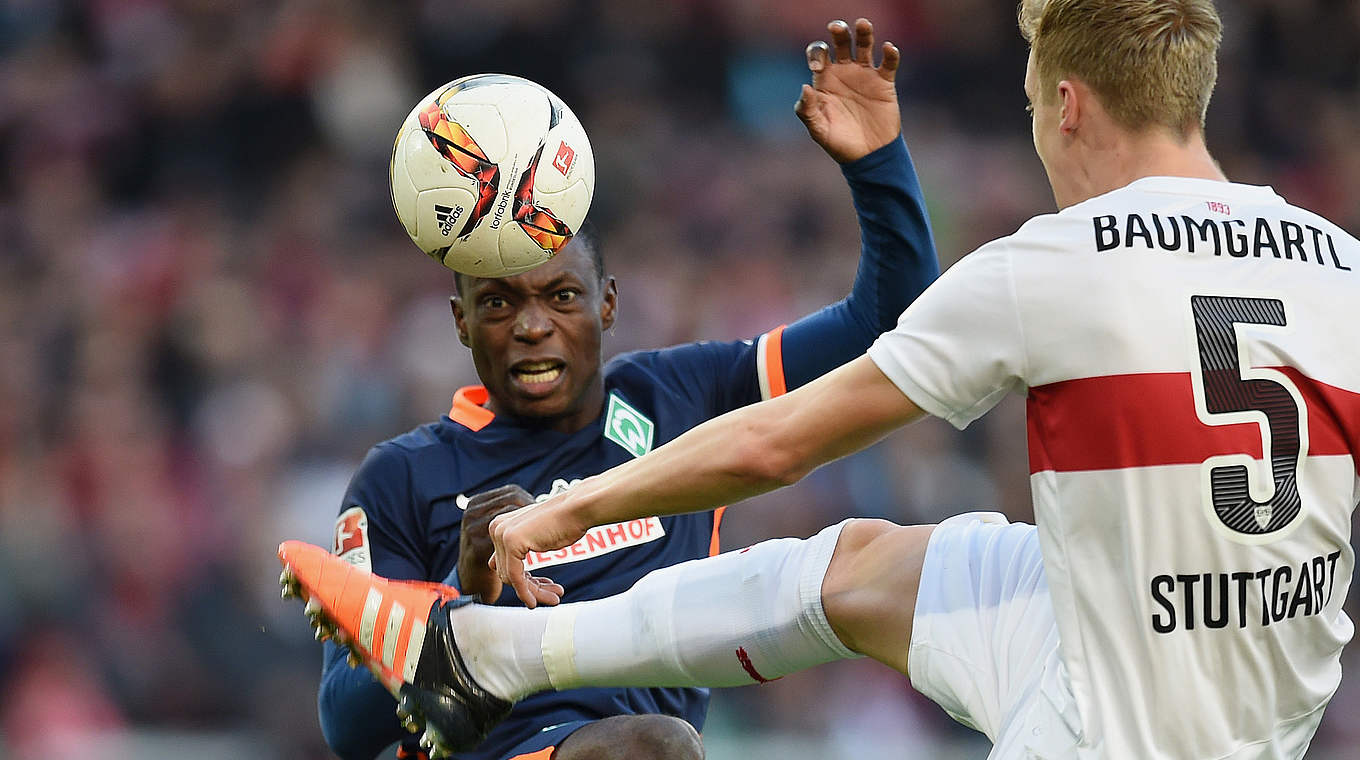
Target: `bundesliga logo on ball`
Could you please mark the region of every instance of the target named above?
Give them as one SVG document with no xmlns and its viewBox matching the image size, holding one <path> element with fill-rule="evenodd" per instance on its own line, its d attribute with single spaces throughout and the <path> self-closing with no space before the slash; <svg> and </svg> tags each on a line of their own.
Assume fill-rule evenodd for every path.
<svg viewBox="0 0 1360 760">
<path fill-rule="evenodd" d="M 531 81 L 507 75 L 483 74 L 461 78 L 434 90 L 417 105 L 399 128 L 388 173 L 394 210 L 406 231 L 420 249 L 450 269 L 476 276 L 501 277 L 522 273 L 548 260 L 569 241 L 584 220 L 593 195 L 594 159 L 585 131 L 570 109 L 550 91 Z"/>
</svg>

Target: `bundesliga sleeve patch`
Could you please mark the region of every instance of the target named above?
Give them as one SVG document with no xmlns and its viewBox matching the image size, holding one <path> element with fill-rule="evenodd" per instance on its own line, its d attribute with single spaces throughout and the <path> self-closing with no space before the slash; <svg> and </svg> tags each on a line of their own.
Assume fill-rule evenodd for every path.
<svg viewBox="0 0 1360 760">
<path fill-rule="evenodd" d="M 343 511 L 337 519 L 332 550 L 335 555 L 354 566 L 367 571 L 372 572 L 372 563 L 368 537 L 368 521 L 363 508 L 355 506 Z"/>
</svg>

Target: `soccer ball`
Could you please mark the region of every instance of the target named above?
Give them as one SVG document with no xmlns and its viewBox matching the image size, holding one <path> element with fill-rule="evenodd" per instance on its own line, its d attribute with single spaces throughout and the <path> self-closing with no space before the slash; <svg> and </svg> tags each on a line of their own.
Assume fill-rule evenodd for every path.
<svg viewBox="0 0 1360 760">
<path fill-rule="evenodd" d="M 473 276 L 501 277 L 519 274 L 545 262 L 566 244 L 585 219 L 592 198 L 595 178 L 593 156 L 585 131 L 570 109 L 550 91 L 529 80 L 502 74 L 482 74 L 461 78 L 435 89 L 416 106 L 398 130 L 389 169 L 392 204 L 401 223 L 417 247 L 449 268 Z"/>
</svg>

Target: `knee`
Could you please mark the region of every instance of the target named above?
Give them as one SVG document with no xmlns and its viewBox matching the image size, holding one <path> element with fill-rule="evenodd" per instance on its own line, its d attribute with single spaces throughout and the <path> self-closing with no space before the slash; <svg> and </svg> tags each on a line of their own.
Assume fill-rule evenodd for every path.
<svg viewBox="0 0 1360 760">
<path fill-rule="evenodd" d="M 822 585 L 823 606 L 830 605 L 861 588 L 859 569 L 863 564 L 863 552 L 877 540 L 901 527 L 889 521 L 880 519 L 854 519 L 846 521 L 839 536 Z"/>
<path fill-rule="evenodd" d="M 571 735 L 553 755 L 553 760 L 704 760 L 704 749 L 699 734 L 687 721 L 667 715 L 640 715 L 636 716 L 617 716 L 600 720 Z"/>
<path fill-rule="evenodd" d="M 851 650 L 877 657 L 883 627 L 892 624 L 905 624 L 908 631 L 918 587 L 921 563 L 933 526 L 901 526 L 886 520 L 861 519 L 849 521 L 842 530 L 822 584 L 823 611 L 837 637 Z"/>
<path fill-rule="evenodd" d="M 836 544 L 834 556 L 839 557 L 844 553 L 853 554 L 865 548 L 879 538 L 893 531 L 904 527 L 886 519 L 866 518 L 859 518 L 846 520 Z"/>
</svg>

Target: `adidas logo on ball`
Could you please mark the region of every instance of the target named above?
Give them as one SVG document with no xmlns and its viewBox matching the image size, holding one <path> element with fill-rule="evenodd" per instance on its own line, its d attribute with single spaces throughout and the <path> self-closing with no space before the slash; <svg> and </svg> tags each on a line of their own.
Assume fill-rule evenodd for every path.
<svg viewBox="0 0 1360 760">
<path fill-rule="evenodd" d="M 434 207 L 436 220 L 441 234 L 446 237 L 450 234 L 454 225 L 462 214 L 464 210 L 463 206 L 451 207 L 435 203 Z"/>
</svg>

